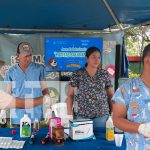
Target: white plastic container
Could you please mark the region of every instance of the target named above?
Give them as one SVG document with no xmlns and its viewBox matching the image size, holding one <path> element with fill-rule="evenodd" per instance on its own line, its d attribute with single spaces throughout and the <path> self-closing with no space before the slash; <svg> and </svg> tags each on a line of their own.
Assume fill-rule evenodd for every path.
<svg viewBox="0 0 150 150">
<path fill-rule="evenodd" d="M 30 137 L 31 133 L 31 121 L 27 114 L 26 115 L 25 113 L 23 118 L 21 118 L 20 123 L 20 137 Z"/>
<path fill-rule="evenodd" d="M 113 123 L 112 118 L 110 115 L 108 119 L 106 122 L 106 140 L 111 141 L 115 140 L 114 139 L 114 127 Z"/>
</svg>

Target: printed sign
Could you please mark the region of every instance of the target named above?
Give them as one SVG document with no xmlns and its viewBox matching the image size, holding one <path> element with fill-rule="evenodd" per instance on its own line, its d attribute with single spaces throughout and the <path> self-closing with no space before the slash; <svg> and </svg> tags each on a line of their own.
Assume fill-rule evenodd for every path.
<svg viewBox="0 0 150 150">
<path fill-rule="evenodd" d="M 47 71 L 71 71 L 76 70 L 84 66 L 86 62 L 85 55 L 87 48 L 92 47 L 98 47 L 102 53 L 102 38 L 46 38 L 45 41 L 45 64 L 47 67 Z"/>
</svg>

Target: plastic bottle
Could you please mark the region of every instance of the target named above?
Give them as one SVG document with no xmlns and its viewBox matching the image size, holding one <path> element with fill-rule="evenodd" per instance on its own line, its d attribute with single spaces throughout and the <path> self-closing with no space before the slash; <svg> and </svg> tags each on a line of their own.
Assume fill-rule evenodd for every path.
<svg viewBox="0 0 150 150">
<path fill-rule="evenodd" d="M 34 144 L 35 140 L 36 132 L 32 132 L 30 137 L 29 142 L 30 144 Z"/>
<path fill-rule="evenodd" d="M 114 139 L 114 127 L 113 123 L 112 118 L 110 115 L 108 119 L 106 122 L 106 140 L 111 141 L 115 140 Z"/>
<path fill-rule="evenodd" d="M 38 118 L 35 118 L 34 123 L 34 128 L 33 126 L 34 130 L 35 131 L 39 131 L 39 122 Z"/>
<path fill-rule="evenodd" d="M 21 118 L 20 123 L 20 137 L 30 137 L 31 133 L 31 121 L 27 114 L 26 115 L 25 113 L 23 118 Z"/>
<path fill-rule="evenodd" d="M 49 131 L 46 136 L 43 138 L 41 143 L 44 145 L 45 144 L 49 141 Z"/>
</svg>

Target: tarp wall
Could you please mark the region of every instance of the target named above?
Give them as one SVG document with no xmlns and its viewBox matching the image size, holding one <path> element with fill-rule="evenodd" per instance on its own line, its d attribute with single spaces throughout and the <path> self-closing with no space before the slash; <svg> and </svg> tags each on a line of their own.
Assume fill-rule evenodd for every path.
<svg viewBox="0 0 150 150">
<path fill-rule="evenodd" d="M 122 42 L 123 32 L 117 32 L 119 33 L 107 34 L 90 34 L 86 35 L 78 34 L 53 34 L 25 34 L 20 35 L 8 34 L 0 34 L 0 60 L 1 60 L 5 61 L 5 65 L 0 68 L 0 80 L 3 80 L 3 78 L 7 70 L 18 61 L 16 57 L 17 44 L 23 41 L 29 42 L 32 44 L 33 50 L 33 61 L 39 63 L 43 63 L 44 65 L 44 41 L 45 37 L 102 37 L 103 39 L 103 50 L 102 63 L 102 67 L 107 70 L 110 74 L 111 79 L 114 86 L 115 70 L 115 56 L 116 44 L 120 44 L 121 46 Z M 54 78 L 54 75 L 59 76 L 55 73 L 50 73 L 49 77 L 48 75 L 49 80 L 53 80 L 52 77 Z M 58 78 L 54 79 L 57 80 L 58 80 Z"/>
</svg>

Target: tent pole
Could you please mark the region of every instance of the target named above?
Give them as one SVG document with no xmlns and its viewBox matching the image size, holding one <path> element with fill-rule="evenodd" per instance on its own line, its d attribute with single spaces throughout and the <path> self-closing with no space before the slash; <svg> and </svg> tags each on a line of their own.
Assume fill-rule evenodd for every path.
<svg viewBox="0 0 150 150">
<path fill-rule="evenodd" d="M 38 32 L 45 33 L 110 33 L 110 32 L 102 30 L 87 30 L 73 29 L 22 29 L 8 28 L 0 28 L 0 33 L 1 31 L 5 32 L 3 31 L 10 32 L 21 32 L 19 33 L 24 32 L 24 33 L 27 32 L 31 32 L 40 33 Z"/>
<path fill-rule="evenodd" d="M 150 25 L 150 21 L 145 21 L 147 22 L 142 22 L 142 23 L 131 26 L 123 28 L 123 30 L 125 33 L 127 29 L 128 30 L 135 27 L 142 26 Z M 111 32 L 115 32 L 116 33 L 121 31 L 119 30 L 115 31 L 111 31 Z"/>
<path fill-rule="evenodd" d="M 110 14 L 114 20 L 116 24 L 117 24 L 121 31 L 122 29 L 123 31 L 123 28 L 119 21 L 115 15 L 113 11 L 107 1 L 108 0 L 103 0 L 103 2 L 108 10 Z"/>
</svg>

